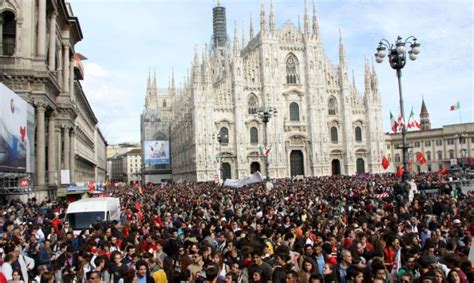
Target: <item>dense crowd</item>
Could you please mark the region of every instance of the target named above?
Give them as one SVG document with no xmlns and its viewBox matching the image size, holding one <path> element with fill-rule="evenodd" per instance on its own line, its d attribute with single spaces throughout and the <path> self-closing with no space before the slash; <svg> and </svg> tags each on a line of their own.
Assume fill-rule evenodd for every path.
<svg viewBox="0 0 474 283">
<path fill-rule="evenodd" d="M 214 183 L 179 183 L 155 186 L 110 188 L 110 194 L 120 198 L 122 212 L 120 221 L 93 223 L 90 228 L 75 235 L 68 223 L 63 220 L 67 204 L 60 200 L 39 202 L 31 198 L 26 204 L 18 200 L 11 201 L 0 209 L 1 240 L 0 244 L 1 262 L 0 282 L 161 282 L 341 282 L 397 282 L 402 283 L 427 282 L 474 282 L 474 274 L 468 256 L 474 230 L 474 194 L 461 191 L 458 183 L 449 182 L 450 175 L 428 174 L 417 175 L 408 185 L 401 185 L 397 176 L 385 174 L 381 175 L 315 177 L 300 179 L 274 179 L 272 187 L 265 184 L 254 184 L 241 188 L 222 187 Z"/>
</svg>

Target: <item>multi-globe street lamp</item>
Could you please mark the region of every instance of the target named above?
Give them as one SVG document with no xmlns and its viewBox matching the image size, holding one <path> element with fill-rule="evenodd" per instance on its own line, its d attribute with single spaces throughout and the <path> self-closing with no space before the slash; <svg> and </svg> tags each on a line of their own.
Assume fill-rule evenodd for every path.
<svg viewBox="0 0 474 283">
<path fill-rule="evenodd" d="M 405 66 L 407 59 L 406 45 L 409 44 L 411 49 L 408 53 L 410 60 L 416 60 L 417 56 L 420 52 L 420 45 L 415 37 L 411 36 L 404 40 L 399 36 L 393 45 L 385 39 L 382 39 L 379 43 L 375 57 L 377 63 L 381 63 L 388 52 L 388 58 L 391 68 L 395 69 L 397 73 L 400 105 L 400 113 L 403 119 L 402 136 L 403 170 L 402 181 L 406 181 L 409 177 L 408 166 L 408 149 L 409 147 L 407 143 L 406 132 L 407 132 L 405 120 L 403 99 L 402 92 L 401 76 L 402 74 L 401 70 Z"/>
<path fill-rule="evenodd" d="M 263 107 L 258 109 L 257 108 L 257 113 L 254 115 L 257 117 L 264 123 L 264 150 L 266 150 L 268 145 L 268 134 L 267 125 L 269 121 L 272 117 L 276 116 L 277 112 L 277 109 L 272 107 Z M 266 181 L 268 182 L 270 180 L 269 173 L 269 169 L 268 154 L 264 154 L 265 170 Z"/>
<path fill-rule="evenodd" d="M 463 133 L 458 133 L 460 134 L 456 134 L 456 136 L 459 140 L 460 151 L 461 163 L 461 169 L 464 173 L 465 169 L 465 164 L 466 152 L 467 150 L 463 148 L 463 143 L 464 145 L 467 137 L 467 134 Z"/>
</svg>

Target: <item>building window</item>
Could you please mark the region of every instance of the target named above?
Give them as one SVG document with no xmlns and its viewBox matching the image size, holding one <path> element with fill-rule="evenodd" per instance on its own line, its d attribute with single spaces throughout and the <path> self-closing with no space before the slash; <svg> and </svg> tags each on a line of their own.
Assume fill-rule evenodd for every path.
<svg viewBox="0 0 474 283">
<path fill-rule="evenodd" d="M 387 146 L 387 150 L 390 150 L 391 146 L 391 145 L 388 144 Z"/>
<path fill-rule="evenodd" d="M 331 116 L 337 115 L 337 103 L 335 98 L 333 97 L 332 96 L 329 100 L 328 105 L 328 114 Z"/>
<path fill-rule="evenodd" d="M 428 172 L 431 172 L 432 170 L 432 164 L 428 164 L 427 166 Z"/>
<path fill-rule="evenodd" d="M 466 138 L 464 137 L 459 137 L 459 143 L 461 144 L 465 144 L 466 142 Z"/>
<path fill-rule="evenodd" d="M 253 144 L 258 144 L 258 129 L 254 127 L 253 126 L 250 130 L 250 143 Z"/>
<path fill-rule="evenodd" d="M 436 140 L 436 146 L 441 146 L 442 144 L 442 140 Z"/>
<path fill-rule="evenodd" d="M 0 50 L 1 54 L 0 55 L 12 56 L 15 52 L 16 36 L 16 24 L 15 15 L 10 11 L 4 11 L 0 16 L 0 18 L 3 18 L 2 33 L 2 50 Z"/>
<path fill-rule="evenodd" d="M 167 105 L 166 100 L 163 100 L 163 105 L 162 103 L 163 107 L 163 108 L 167 107 Z"/>
<path fill-rule="evenodd" d="M 449 150 L 449 157 L 450 159 L 454 159 L 454 150 Z"/>
<path fill-rule="evenodd" d="M 438 160 L 442 160 L 443 158 L 443 156 L 442 151 L 438 151 L 437 154 L 437 158 Z"/>
<path fill-rule="evenodd" d="M 431 159 L 431 152 L 429 151 L 427 152 L 426 153 L 426 159 L 429 161 L 431 161 L 432 157 Z"/>
<path fill-rule="evenodd" d="M 257 113 L 258 107 L 258 102 L 257 97 L 253 94 L 252 93 L 249 97 L 248 104 L 248 114 L 250 114 L 252 115 Z"/>
<path fill-rule="evenodd" d="M 338 132 L 336 127 L 332 127 L 331 130 L 331 140 L 333 143 L 337 143 L 338 141 Z"/>
<path fill-rule="evenodd" d="M 296 102 L 292 102 L 290 105 L 290 121 L 298 121 L 300 120 L 299 115 L 299 107 L 297 103 Z"/>
<path fill-rule="evenodd" d="M 454 140 L 452 139 L 447 139 L 447 144 L 449 145 L 453 145 L 454 144 Z"/>
<path fill-rule="evenodd" d="M 420 146 L 420 142 L 415 142 L 414 145 L 414 147 L 419 148 Z"/>
<path fill-rule="evenodd" d="M 431 141 L 427 140 L 426 142 L 425 140 L 425 146 L 427 147 L 431 146 Z"/>
<path fill-rule="evenodd" d="M 357 142 L 361 142 L 362 140 L 362 131 L 360 127 L 356 127 L 355 130 L 355 139 Z"/>
<path fill-rule="evenodd" d="M 401 155 L 397 154 L 395 156 L 395 162 L 398 162 L 396 163 L 400 162 L 400 156 Z"/>
<path fill-rule="evenodd" d="M 287 80 L 287 84 L 297 84 L 298 82 L 298 72 L 297 70 L 298 66 L 298 62 L 295 56 L 291 54 L 287 60 L 286 64 Z"/>
<path fill-rule="evenodd" d="M 471 143 L 474 143 L 474 137 L 471 137 Z"/>
<path fill-rule="evenodd" d="M 226 127 L 222 127 L 219 132 L 220 138 L 221 138 L 221 142 L 219 143 L 224 144 L 228 144 L 229 142 L 229 133 L 227 128 Z"/>
</svg>

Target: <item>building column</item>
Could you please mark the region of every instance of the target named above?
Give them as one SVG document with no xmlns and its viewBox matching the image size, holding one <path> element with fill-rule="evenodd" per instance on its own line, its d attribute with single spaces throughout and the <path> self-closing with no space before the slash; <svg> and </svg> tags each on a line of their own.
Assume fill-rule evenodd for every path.
<svg viewBox="0 0 474 283">
<path fill-rule="evenodd" d="M 58 179 L 57 177 L 58 183 L 57 181 L 58 187 L 61 183 L 61 179 L 62 159 L 62 151 L 61 153 L 62 148 L 61 129 L 62 131 L 61 125 L 60 127 L 59 123 L 56 123 L 55 131 L 56 133 L 56 145 L 57 145 L 55 149 L 56 151 L 56 163 L 57 173 Z"/>
<path fill-rule="evenodd" d="M 55 71 L 56 69 L 55 64 L 56 66 L 56 12 L 53 12 L 50 19 L 50 28 L 49 49 L 49 70 L 51 71 Z"/>
<path fill-rule="evenodd" d="M 69 62 L 70 69 L 69 72 L 69 79 L 70 77 L 68 84 L 69 82 L 69 95 L 72 102 L 75 102 L 74 89 L 74 80 L 75 82 L 74 76 L 75 78 L 74 71 L 74 64 L 71 63 L 73 62 Z"/>
<path fill-rule="evenodd" d="M 37 48 L 37 55 L 41 57 L 45 57 L 46 53 L 46 0 L 38 0 L 38 27 Z"/>
<path fill-rule="evenodd" d="M 57 177 L 56 160 L 56 146 L 57 148 L 56 141 L 56 118 L 57 116 L 55 111 L 51 112 L 51 113 L 49 117 L 48 128 L 48 183 L 51 184 L 57 184 L 57 180 L 56 175 Z"/>
<path fill-rule="evenodd" d="M 69 83 L 70 73 L 70 57 L 69 48 L 68 44 L 64 44 L 63 47 L 63 57 L 64 55 L 63 64 L 63 90 L 65 93 L 69 93 L 69 89 L 70 85 Z"/>
<path fill-rule="evenodd" d="M 36 185 L 41 186 L 45 185 L 45 117 L 46 103 L 39 101 L 35 103 L 36 111 L 36 120 L 37 124 L 36 135 Z"/>
<path fill-rule="evenodd" d="M 69 165 L 70 171 L 70 183 L 75 183 L 75 179 L 74 181 L 75 176 L 74 171 L 75 173 L 75 147 L 76 133 L 74 127 L 71 131 L 70 144 L 70 167 Z"/>
<path fill-rule="evenodd" d="M 63 127 L 63 158 L 64 168 L 65 170 L 70 169 L 69 165 L 70 165 L 69 161 L 70 153 L 69 154 L 70 143 L 69 128 L 70 127 L 67 126 Z"/>
<path fill-rule="evenodd" d="M 0 55 L 3 55 L 3 22 L 4 24 L 3 18 L 3 14 L 0 14 Z"/>
</svg>

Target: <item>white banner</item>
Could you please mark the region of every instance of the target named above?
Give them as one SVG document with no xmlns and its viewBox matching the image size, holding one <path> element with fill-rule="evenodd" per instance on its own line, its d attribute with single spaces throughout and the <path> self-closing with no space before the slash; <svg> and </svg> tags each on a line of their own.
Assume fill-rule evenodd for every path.
<svg viewBox="0 0 474 283">
<path fill-rule="evenodd" d="M 263 180 L 262 176 L 261 176 L 260 172 L 256 171 L 255 173 L 248 177 L 246 177 L 242 179 L 226 179 L 223 185 L 226 186 L 239 188 L 244 186 L 248 184 L 262 182 Z"/>
</svg>

